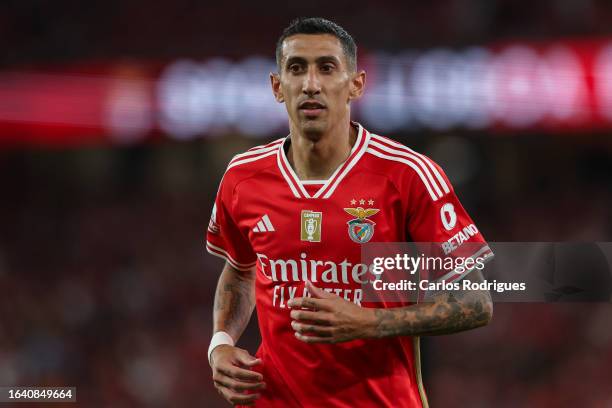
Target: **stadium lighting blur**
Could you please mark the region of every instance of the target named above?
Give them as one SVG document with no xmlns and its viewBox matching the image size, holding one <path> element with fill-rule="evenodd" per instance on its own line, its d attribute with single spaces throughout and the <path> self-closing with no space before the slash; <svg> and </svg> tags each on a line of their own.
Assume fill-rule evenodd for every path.
<svg viewBox="0 0 612 408">
<path fill-rule="evenodd" d="M 558 132 L 612 128 L 612 41 L 583 40 L 545 43 L 512 43 L 458 50 L 439 47 L 425 51 L 408 50 L 394 55 L 373 52 L 363 56 L 360 64 L 368 73 L 365 96 L 353 105 L 353 117 L 381 133 L 427 129 L 440 131 L 458 128 L 495 131 L 546 129 Z M 160 75 L 152 75 L 140 65 L 128 66 L 117 64 L 103 68 L 107 74 L 83 75 L 52 73 L 0 73 L 0 141 L 16 140 L 27 143 L 60 142 L 74 144 L 105 140 L 120 143 L 136 143 L 159 131 L 176 140 L 190 140 L 201 137 L 214 138 L 229 133 L 238 133 L 255 138 L 281 136 L 287 132 L 287 119 L 284 105 L 275 103 L 267 76 L 277 68 L 274 59 L 254 56 L 237 61 L 214 57 L 205 61 L 179 60 L 161 67 Z"/>
<path fill-rule="evenodd" d="M 494 64 L 495 78 L 494 117 L 503 124 L 511 127 L 522 128 L 535 125 L 544 115 L 547 108 L 542 94 L 538 88 L 538 67 L 541 59 L 534 50 L 525 46 L 511 46 L 495 57 Z"/>
<path fill-rule="evenodd" d="M 113 84 L 107 96 L 104 123 L 107 127 L 108 132 L 115 141 L 128 144 L 135 143 L 142 140 L 152 130 L 151 93 L 147 82 L 140 80 L 118 79 Z"/>
<path fill-rule="evenodd" d="M 523 44 L 505 46 L 495 51 L 484 47 L 472 47 L 462 51 L 438 48 L 418 54 L 412 50 L 396 56 L 374 53 L 365 57 L 361 64 L 369 74 L 365 96 L 354 105 L 355 116 L 382 132 L 426 128 L 437 130 L 456 128 L 478 129 L 501 127 L 509 129 L 526 129 L 541 126 L 588 126 L 588 94 L 587 73 L 577 52 L 561 44 L 552 44 L 542 49 Z M 274 103 L 267 79 L 267 73 L 274 69 L 274 60 L 257 58 L 229 65 L 210 61 L 202 64 L 180 61 L 168 67 L 160 79 L 161 128 L 178 138 L 194 137 L 198 134 L 219 134 L 232 127 L 252 136 L 267 135 L 286 126 L 286 117 L 279 105 Z M 612 98 L 603 85 L 602 106 L 612 106 Z M 596 76 L 606 78 L 608 62 L 604 54 L 602 72 Z M 212 94 L 217 95 L 214 104 L 207 96 Z"/>
<path fill-rule="evenodd" d="M 594 72 L 596 80 L 595 91 L 596 99 L 602 116 L 612 123 L 612 43 L 611 43 L 601 51 L 595 61 Z"/>
<path fill-rule="evenodd" d="M 586 73 L 577 55 L 567 47 L 561 46 L 555 46 L 548 50 L 540 68 L 539 76 L 543 94 L 548 95 L 545 102 L 550 108 L 550 114 L 555 121 L 562 122 L 571 122 L 583 120 L 588 109 L 587 102 L 587 85 L 585 81 Z"/>
<path fill-rule="evenodd" d="M 357 101 L 354 108 L 355 113 L 366 122 L 375 125 L 380 132 L 388 132 L 412 124 L 414 118 L 410 108 L 410 99 L 407 90 L 410 86 L 407 82 L 413 57 L 409 53 L 399 56 L 392 56 L 384 54 L 376 54 L 366 57 L 362 64 L 367 68 L 366 91 L 367 96 Z"/>
<path fill-rule="evenodd" d="M 213 59 L 201 64 L 192 61 L 182 60 L 169 65 L 162 74 L 158 84 L 158 98 L 160 110 L 160 126 L 167 134 L 178 139 L 190 139 L 202 134 L 214 136 L 223 134 L 230 130 L 238 131 L 248 136 L 263 137 L 287 123 L 283 106 L 275 102 L 269 85 L 268 74 L 276 69 L 274 60 L 254 57 L 235 64 L 221 59 Z"/>
</svg>

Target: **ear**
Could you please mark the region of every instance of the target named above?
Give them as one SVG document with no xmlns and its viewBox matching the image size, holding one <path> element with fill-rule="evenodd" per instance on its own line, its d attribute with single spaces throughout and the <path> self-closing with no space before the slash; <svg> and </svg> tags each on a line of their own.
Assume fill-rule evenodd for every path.
<svg viewBox="0 0 612 408">
<path fill-rule="evenodd" d="M 366 79 L 366 73 L 363 69 L 353 74 L 351 80 L 349 94 L 349 100 L 356 99 L 360 98 L 364 92 Z"/>
<path fill-rule="evenodd" d="M 279 74 L 270 72 L 270 78 L 272 90 L 275 98 L 277 102 L 282 103 L 284 102 L 284 98 L 281 87 L 280 76 Z"/>
</svg>

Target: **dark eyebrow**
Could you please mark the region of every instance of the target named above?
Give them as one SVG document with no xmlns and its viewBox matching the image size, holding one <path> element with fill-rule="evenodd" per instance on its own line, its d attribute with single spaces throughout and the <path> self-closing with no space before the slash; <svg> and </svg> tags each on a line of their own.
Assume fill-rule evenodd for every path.
<svg viewBox="0 0 612 408">
<path fill-rule="evenodd" d="M 316 59 L 316 63 L 332 62 L 337 65 L 341 64 L 340 63 L 340 61 L 336 56 L 331 55 L 327 56 L 322 56 Z"/>
<path fill-rule="evenodd" d="M 287 58 L 285 65 L 287 67 L 291 65 L 292 64 L 297 63 L 303 65 L 307 64 L 307 63 L 306 59 L 296 56 L 291 57 Z"/>
<path fill-rule="evenodd" d="M 326 56 L 323 56 L 319 57 L 314 61 L 319 64 L 326 62 L 332 62 L 339 66 L 340 62 L 340 61 L 336 56 L 330 55 Z M 293 57 L 289 57 L 286 61 L 285 66 L 288 66 L 294 63 L 302 64 L 303 65 L 307 64 L 307 60 L 305 58 L 297 56 L 291 56 Z"/>
</svg>

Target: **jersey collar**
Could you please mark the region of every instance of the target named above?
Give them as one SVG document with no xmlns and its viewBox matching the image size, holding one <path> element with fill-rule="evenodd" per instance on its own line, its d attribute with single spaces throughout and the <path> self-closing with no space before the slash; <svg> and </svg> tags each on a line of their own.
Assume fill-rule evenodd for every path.
<svg viewBox="0 0 612 408">
<path fill-rule="evenodd" d="M 326 199 L 330 197 L 341 182 L 364 154 L 369 143 L 370 133 L 357 122 L 350 122 L 358 127 L 357 138 L 348 158 L 342 163 L 338 167 L 331 176 L 314 195 L 310 195 L 295 173 L 288 160 L 284 148 L 290 139 L 290 135 L 286 137 L 284 142 L 279 145 L 277 157 L 277 163 L 280 171 L 283 177 L 286 181 L 293 194 L 297 198 L 319 198 Z"/>
</svg>

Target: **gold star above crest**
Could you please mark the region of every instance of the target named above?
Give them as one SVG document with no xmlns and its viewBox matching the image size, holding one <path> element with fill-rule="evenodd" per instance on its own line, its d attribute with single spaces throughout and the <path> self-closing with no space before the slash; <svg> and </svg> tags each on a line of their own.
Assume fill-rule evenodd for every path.
<svg viewBox="0 0 612 408">
<path fill-rule="evenodd" d="M 354 205 L 358 202 L 354 199 L 353 199 L 350 201 L 351 205 Z"/>
<path fill-rule="evenodd" d="M 360 199 L 359 202 L 360 205 L 365 205 L 365 201 L 366 202 L 364 199 Z"/>
<path fill-rule="evenodd" d="M 368 205 L 374 205 L 374 200 L 370 199 L 369 201 L 368 199 Z"/>
</svg>

